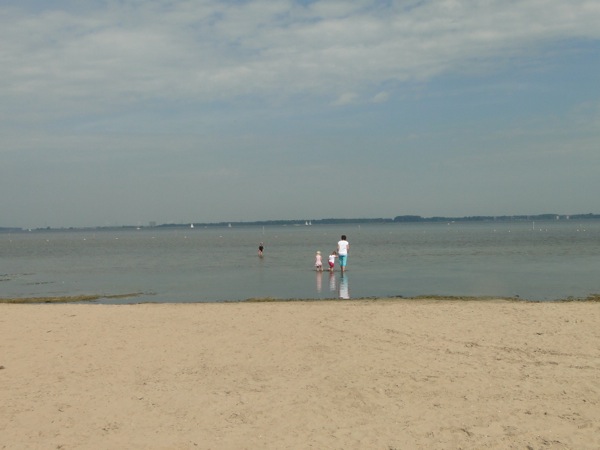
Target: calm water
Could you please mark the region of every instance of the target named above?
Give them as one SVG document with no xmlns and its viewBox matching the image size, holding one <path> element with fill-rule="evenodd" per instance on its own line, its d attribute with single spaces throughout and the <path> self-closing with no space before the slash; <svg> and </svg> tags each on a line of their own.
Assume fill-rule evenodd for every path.
<svg viewBox="0 0 600 450">
<path fill-rule="evenodd" d="M 334 225 L 173 229 L 153 229 L 110 231 L 28 232 L 0 234 L 0 297 L 67 296 L 85 294 L 113 295 L 142 292 L 141 296 L 100 302 L 202 302 L 240 300 L 255 297 L 291 298 L 322 298 L 386 296 L 449 295 L 521 297 L 536 300 L 550 300 L 568 297 L 581 297 L 600 292 L 600 220 L 539 222 L 533 223 L 370 224 L 342 226 Z M 333 275 L 313 272 L 314 253 L 319 249 L 326 258 L 343 232 L 351 244 L 348 273 L 342 278 L 337 268 Z M 258 259 L 257 248 L 260 241 L 265 241 L 265 256 Z"/>
</svg>

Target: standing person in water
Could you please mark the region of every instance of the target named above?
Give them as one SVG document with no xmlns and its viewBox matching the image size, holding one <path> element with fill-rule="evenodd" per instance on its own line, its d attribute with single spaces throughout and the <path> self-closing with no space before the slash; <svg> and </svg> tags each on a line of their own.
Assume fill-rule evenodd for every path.
<svg viewBox="0 0 600 450">
<path fill-rule="evenodd" d="M 260 242 L 258 249 L 258 256 L 261 257 L 263 256 L 264 246 L 263 242 Z"/>
<path fill-rule="evenodd" d="M 337 253 L 342 274 L 346 269 L 347 261 L 350 245 L 348 241 L 346 235 L 342 235 L 340 240 L 337 245 Z"/>
</svg>

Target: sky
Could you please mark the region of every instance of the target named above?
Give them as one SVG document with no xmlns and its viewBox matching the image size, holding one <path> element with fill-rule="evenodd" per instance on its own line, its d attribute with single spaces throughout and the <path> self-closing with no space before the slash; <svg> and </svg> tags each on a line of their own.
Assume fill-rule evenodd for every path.
<svg viewBox="0 0 600 450">
<path fill-rule="evenodd" d="M 399 215 L 448 216 L 600 213 L 600 0 L 410 0 L 402 1 L 280 0 L 129 0 L 87 1 L 3 0 L 0 4 L 0 227 L 79 227 L 291 219 L 354 218 L 392 218 Z"/>
</svg>

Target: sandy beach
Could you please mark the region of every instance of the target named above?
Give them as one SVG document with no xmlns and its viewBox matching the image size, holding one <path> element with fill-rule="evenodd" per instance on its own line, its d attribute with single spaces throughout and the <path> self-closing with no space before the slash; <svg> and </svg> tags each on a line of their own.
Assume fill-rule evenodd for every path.
<svg viewBox="0 0 600 450">
<path fill-rule="evenodd" d="M 537 303 L 497 300 L 393 300 L 242 303 L 117 305 L 52 304 L 17 305 L 0 304 L 0 448 L 5 449 L 457 449 L 600 449 L 600 302 Z"/>
</svg>

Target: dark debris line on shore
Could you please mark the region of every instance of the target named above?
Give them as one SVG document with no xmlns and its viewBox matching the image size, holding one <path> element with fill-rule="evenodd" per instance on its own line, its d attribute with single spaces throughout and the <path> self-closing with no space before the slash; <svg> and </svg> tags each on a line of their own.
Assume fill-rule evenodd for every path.
<svg viewBox="0 0 600 450">
<path fill-rule="evenodd" d="M 143 293 L 127 293 L 129 294 L 106 295 L 89 295 L 67 296 L 43 297 L 5 298 L 0 298 L 0 303 L 14 304 L 37 303 L 60 303 L 83 302 L 87 302 L 102 299 L 111 299 L 128 298 L 143 295 Z"/>
<path fill-rule="evenodd" d="M 380 301 L 409 300 L 455 301 L 475 301 L 498 300 L 536 303 L 557 302 L 600 302 L 600 294 L 591 294 L 584 298 L 580 298 L 570 297 L 562 299 L 540 301 L 517 298 L 506 298 L 482 296 L 444 296 L 434 295 L 430 296 L 424 295 L 412 297 L 395 296 L 387 297 L 370 297 L 349 299 L 349 301 L 365 300 Z M 101 299 L 114 299 L 136 297 L 146 294 L 140 293 L 127 293 L 129 294 L 105 295 L 90 295 L 68 296 L 44 297 L 6 298 L 0 298 L 0 304 L 30 304 L 55 303 L 90 302 Z M 288 298 L 290 299 L 265 297 L 266 298 L 249 298 L 238 302 L 260 303 L 277 302 L 306 301 L 328 301 L 332 299 L 310 299 Z M 221 302 L 224 303 L 232 303 L 230 302 Z"/>
</svg>

